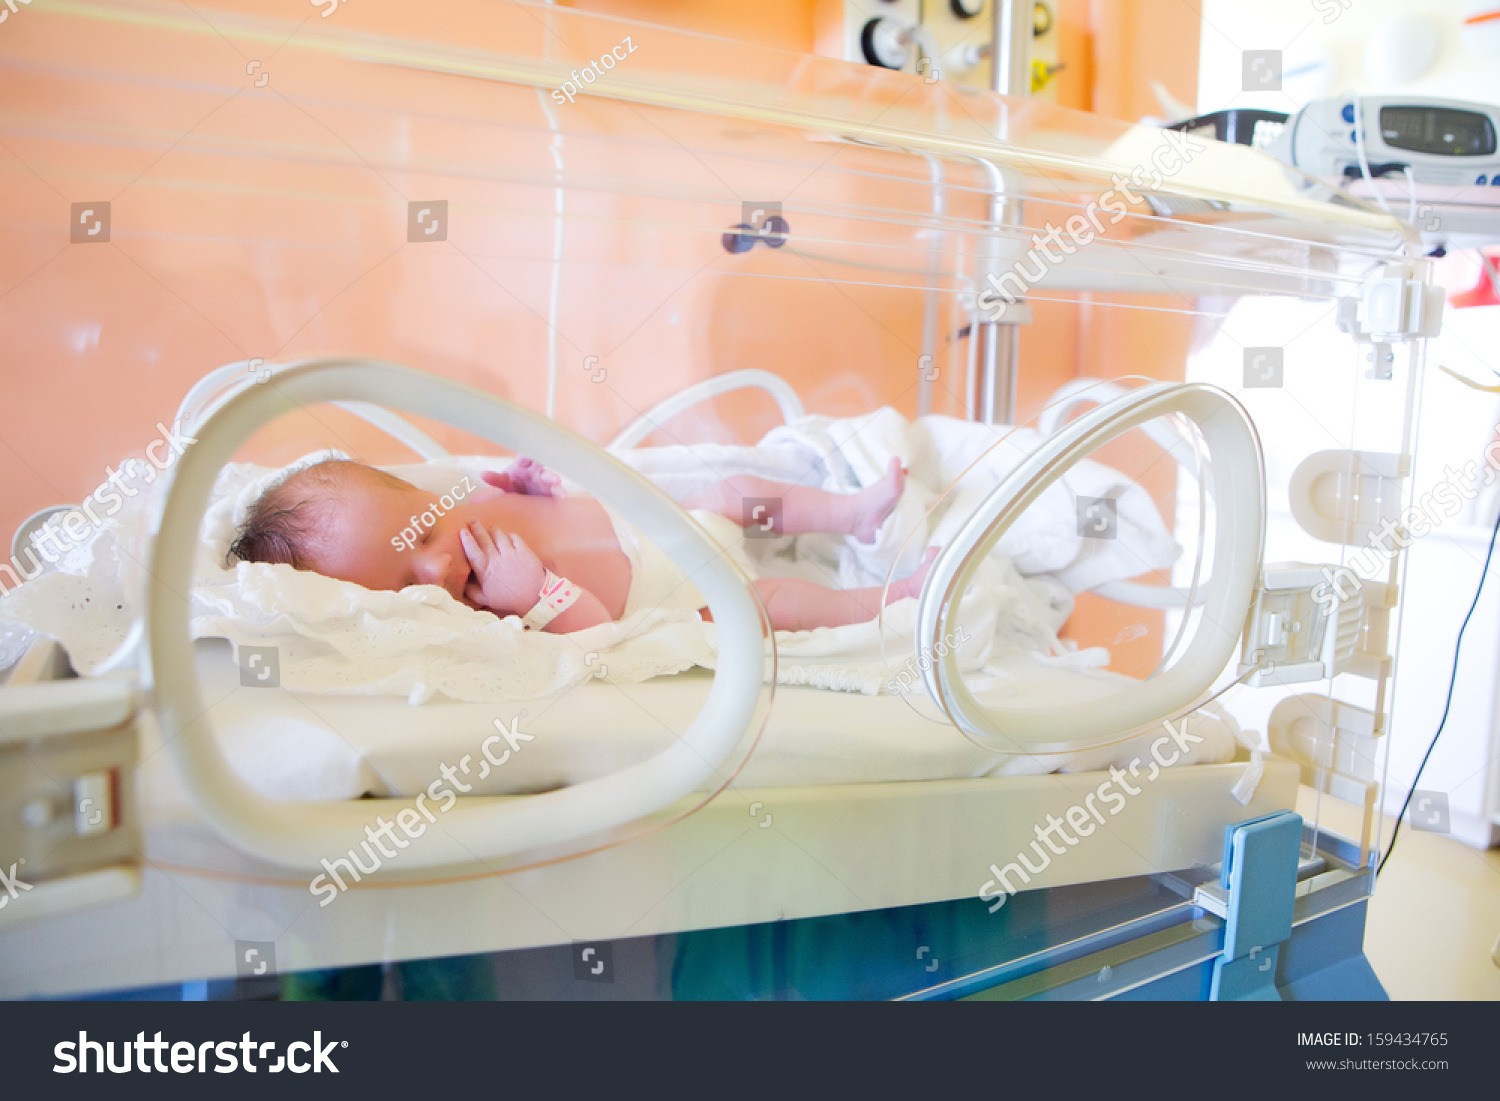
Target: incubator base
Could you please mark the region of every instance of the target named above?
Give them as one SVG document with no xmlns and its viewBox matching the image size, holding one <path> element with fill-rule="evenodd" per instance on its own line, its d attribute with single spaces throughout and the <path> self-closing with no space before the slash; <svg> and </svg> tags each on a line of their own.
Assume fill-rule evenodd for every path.
<svg viewBox="0 0 1500 1101">
<path fill-rule="evenodd" d="M 1194 894 L 1218 878 L 1218 868 L 1198 869 L 1025 891 L 995 914 L 974 898 L 654 935 L 291 972 L 271 979 L 225 978 L 137 989 L 114 996 L 172 1000 L 370 1000 L 387 999 L 534 1000 L 805 1000 L 891 998 L 921 1000 L 1207 1000 L 1213 996 L 1215 967 L 1225 958 L 1225 921 L 1193 904 Z M 1309 828 L 1302 833 L 1289 934 L 1264 972 L 1265 953 L 1250 969 L 1265 976 L 1266 997 L 1284 1000 L 1385 1000 L 1386 994 L 1361 951 L 1372 873 L 1355 865 L 1357 846 Z M 1252 879 L 1248 885 L 1258 897 L 1266 885 Z"/>
<path fill-rule="evenodd" d="M 441 884 L 348 890 L 323 908 L 302 876 L 251 860 L 223 843 L 185 807 L 145 823 L 146 862 L 142 895 L 126 903 L 78 911 L 0 933 L 0 997 L 56 996 L 234 976 L 237 942 L 274 942 L 281 972 L 649 936 L 906 907 L 935 899 L 955 899 L 989 919 L 988 905 L 977 897 L 990 862 L 1007 863 L 1039 823 L 1096 789 L 1108 772 L 1042 776 L 736 791 L 738 798 L 714 800 L 689 819 L 623 846 L 545 868 Z M 1232 764 L 1164 770 L 1148 793 L 1134 799 L 1091 843 L 1059 856 L 993 916 L 1000 923 L 1012 906 L 1048 888 L 1209 866 L 1219 859 L 1223 825 L 1295 803 L 1298 769 L 1290 762 L 1270 758 L 1254 802 L 1243 808 L 1228 795 L 1245 766 Z M 401 874 L 394 861 L 381 881 L 389 883 Z M 1179 827 L 1164 833 L 1163 818 Z"/>
</svg>

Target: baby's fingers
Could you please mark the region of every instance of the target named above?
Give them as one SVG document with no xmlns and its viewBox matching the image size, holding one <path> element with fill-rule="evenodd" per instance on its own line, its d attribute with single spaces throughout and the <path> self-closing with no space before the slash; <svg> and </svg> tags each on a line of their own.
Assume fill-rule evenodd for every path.
<svg viewBox="0 0 1500 1101">
<path fill-rule="evenodd" d="M 497 527 L 485 533 L 487 538 L 491 541 L 491 556 L 498 561 L 507 559 L 512 552 L 511 536 L 501 528 Z"/>
<path fill-rule="evenodd" d="M 481 552 L 487 557 L 493 557 L 497 552 L 497 546 L 490 533 L 477 521 L 469 521 L 468 530 Z"/>
<path fill-rule="evenodd" d="M 471 567 L 478 573 L 483 574 L 490 568 L 500 553 L 487 532 L 476 523 L 460 530 L 461 544 Z"/>
<path fill-rule="evenodd" d="M 459 535 L 462 549 L 471 566 L 480 571 L 485 563 L 485 557 L 471 532 L 466 528 L 460 528 Z"/>
<path fill-rule="evenodd" d="M 509 536 L 514 553 L 523 561 L 537 559 L 535 552 L 530 548 L 528 543 L 518 534 L 513 533 Z"/>
</svg>

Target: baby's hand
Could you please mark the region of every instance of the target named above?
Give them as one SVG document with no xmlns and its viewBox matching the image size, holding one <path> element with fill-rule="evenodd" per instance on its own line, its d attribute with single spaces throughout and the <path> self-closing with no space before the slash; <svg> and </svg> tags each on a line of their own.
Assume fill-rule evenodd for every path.
<svg viewBox="0 0 1500 1101">
<path fill-rule="evenodd" d="M 477 579 L 468 584 L 464 594 L 470 602 L 503 615 L 524 615 L 537 603 L 546 572 L 540 560 L 519 535 L 495 529 L 493 536 L 475 520 L 460 532 L 461 545 Z"/>
<path fill-rule="evenodd" d="M 504 491 L 524 495 L 562 497 L 561 478 L 531 458 L 519 457 L 503 472 L 483 472 L 482 477 L 485 482 Z"/>
</svg>

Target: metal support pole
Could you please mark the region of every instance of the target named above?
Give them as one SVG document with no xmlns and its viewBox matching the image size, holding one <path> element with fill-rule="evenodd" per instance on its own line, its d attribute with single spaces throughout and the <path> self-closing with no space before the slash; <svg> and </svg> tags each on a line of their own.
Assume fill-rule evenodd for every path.
<svg viewBox="0 0 1500 1101">
<path fill-rule="evenodd" d="M 977 326 L 982 372 L 979 382 L 978 419 L 986 423 L 1013 424 L 1016 416 L 1019 331 L 1016 325 L 982 321 Z M 1033 3 L 1029 0 L 996 0 L 992 30 L 992 89 L 1002 95 L 1022 97 L 1029 94 Z M 1011 197 L 1002 198 L 1002 189 L 997 188 L 991 204 L 991 220 L 994 225 L 1020 224 L 1021 206 L 1019 201 Z M 1006 117 L 998 137 L 1005 140 L 1008 127 Z"/>
<path fill-rule="evenodd" d="M 1033 0 L 996 0 L 992 30 L 992 90 L 1004 95 L 1027 96 L 1030 90 L 1030 61 L 1033 14 Z"/>
<path fill-rule="evenodd" d="M 982 354 L 983 370 L 981 384 L 979 419 L 988 424 L 1013 424 L 1016 412 L 1016 395 L 1019 342 L 1019 327 L 1013 324 L 987 322 L 980 325 L 980 336 L 983 343 Z"/>
</svg>

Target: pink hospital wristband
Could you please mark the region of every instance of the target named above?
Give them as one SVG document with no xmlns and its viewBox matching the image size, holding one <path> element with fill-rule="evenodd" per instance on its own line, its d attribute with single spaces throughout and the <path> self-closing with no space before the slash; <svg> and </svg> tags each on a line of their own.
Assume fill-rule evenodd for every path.
<svg viewBox="0 0 1500 1101">
<path fill-rule="evenodd" d="M 542 630 L 555 618 L 578 600 L 582 592 L 581 588 L 565 578 L 558 577 L 548 570 L 540 590 L 538 601 L 521 619 L 527 629 Z"/>
</svg>

